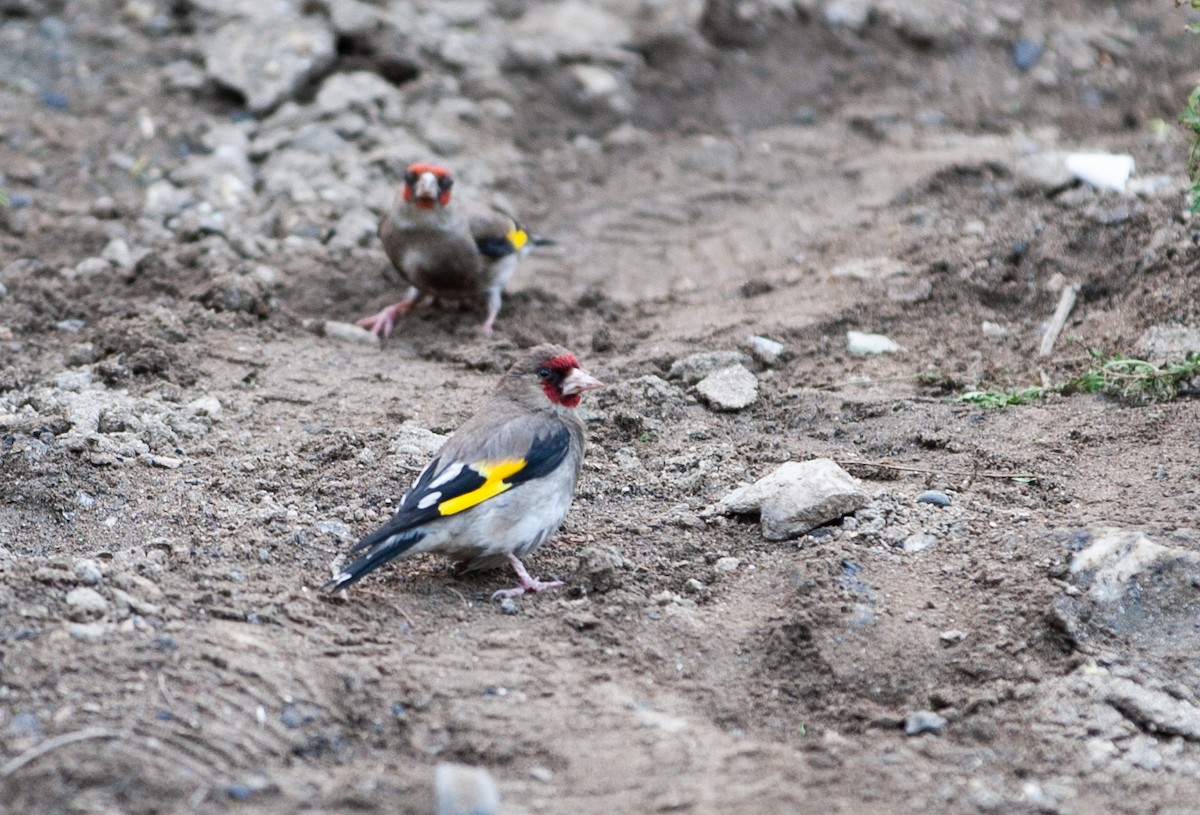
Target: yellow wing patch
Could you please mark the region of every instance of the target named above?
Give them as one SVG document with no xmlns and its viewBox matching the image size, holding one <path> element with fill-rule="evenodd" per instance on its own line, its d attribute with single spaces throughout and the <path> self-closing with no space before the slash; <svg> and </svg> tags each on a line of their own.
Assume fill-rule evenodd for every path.
<svg viewBox="0 0 1200 815">
<path fill-rule="evenodd" d="M 528 234 L 522 229 L 518 227 L 514 227 L 507 232 L 506 237 L 515 250 L 519 250 L 528 242 Z"/>
<path fill-rule="evenodd" d="M 479 504 L 511 488 L 513 485 L 504 481 L 524 468 L 526 464 L 525 459 L 511 460 L 485 461 L 470 465 L 472 469 L 484 476 L 485 480 L 479 487 L 438 504 L 438 512 L 443 516 L 452 515 Z"/>
</svg>

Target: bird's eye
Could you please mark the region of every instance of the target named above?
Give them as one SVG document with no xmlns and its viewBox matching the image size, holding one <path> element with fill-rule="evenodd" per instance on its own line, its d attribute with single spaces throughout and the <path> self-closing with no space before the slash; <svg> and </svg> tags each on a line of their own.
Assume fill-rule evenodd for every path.
<svg viewBox="0 0 1200 815">
<path fill-rule="evenodd" d="M 414 171 L 408 171 L 405 175 L 405 183 L 409 186 L 414 186 L 418 179 L 418 174 Z"/>
<path fill-rule="evenodd" d="M 551 375 L 551 370 L 547 367 L 543 366 L 538 369 L 536 373 L 538 377 L 542 379 L 548 379 Z"/>
<path fill-rule="evenodd" d="M 440 190 L 445 191 L 449 190 L 454 185 L 454 180 L 452 177 L 444 176 L 439 179 L 439 186 Z"/>
</svg>

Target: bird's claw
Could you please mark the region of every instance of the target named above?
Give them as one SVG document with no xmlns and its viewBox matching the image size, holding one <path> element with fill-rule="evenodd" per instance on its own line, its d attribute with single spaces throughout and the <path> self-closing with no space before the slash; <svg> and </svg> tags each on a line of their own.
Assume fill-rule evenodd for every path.
<svg viewBox="0 0 1200 815">
<path fill-rule="evenodd" d="M 560 588 L 566 584 L 562 581 L 542 581 L 535 578 L 527 581 L 522 581 L 521 585 L 508 589 L 495 591 L 490 598 L 496 600 L 509 599 L 523 595 L 528 592 L 533 593 L 539 593 L 549 589 Z"/>
</svg>

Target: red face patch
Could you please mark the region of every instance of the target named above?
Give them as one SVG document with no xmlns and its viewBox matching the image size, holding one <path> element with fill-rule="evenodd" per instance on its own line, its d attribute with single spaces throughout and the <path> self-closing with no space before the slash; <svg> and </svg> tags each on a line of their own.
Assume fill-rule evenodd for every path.
<svg viewBox="0 0 1200 815">
<path fill-rule="evenodd" d="M 402 197 L 404 201 L 424 209 L 432 209 L 438 204 L 444 207 L 449 204 L 451 196 L 451 190 L 454 180 L 449 170 L 437 165 L 422 163 L 415 163 L 408 166 L 405 173 Z M 430 172 L 438 181 L 438 194 L 436 199 L 425 197 L 416 197 L 413 190 L 421 176 Z"/>
<path fill-rule="evenodd" d="M 450 175 L 450 171 L 445 168 L 438 165 L 423 163 L 413 163 L 407 168 L 406 175 L 411 173 L 418 176 L 426 172 L 431 173 L 440 179 Z"/>
<path fill-rule="evenodd" d="M 581 394 L 573 394 L 567 395 L 562 392 L 562 382 L 569 375 L 571 371 L 579 367 L 576 357 L 570 354 L 562 354 L 546 361 L 541 367 L 549 369 L 550 375 L 542 380 L 542 389 L 552 403 L 562 405 L 569 408 L 575 408 L 580 404 Z"/>
</svg>

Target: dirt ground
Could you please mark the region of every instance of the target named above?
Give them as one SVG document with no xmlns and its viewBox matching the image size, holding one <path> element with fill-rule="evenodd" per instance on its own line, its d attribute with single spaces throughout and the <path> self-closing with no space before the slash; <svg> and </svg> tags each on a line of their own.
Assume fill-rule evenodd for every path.
<svg viewBox="0 0 1200 815">
<path fill-rule="evenodd" d="M 629 26 L 616 56 L 498 57 L 490 74 L 469 60 L 563 4 L 523 1 L 377 4 L 419 23 L 337 36 L 335 57 L 277 108 L 248 114 L 245 99 L 206 76 L 201 44 L 227 20 L 219 2 L 10 0 L 0 13 L 0 375 L 0 811 L 15 813 L 431 812 L 433 767 L 444 760 L 486 767 L 498 782 L 506 813 L 1200 812 L 1200 718 L 1200 590 L 1183 584 L 1145 619 L 1106 618 L 1068 569 L 1072 554 L 1109 527 L 1200 554 L 1200 403 L 1188 398 L 1137 408 L 1083 393 L 996 411 L 954 401 L 967 389 L 1063 382 L 1087 367 L 1089 349 L 1133 354 L 1147 328 L 1199 324 L 1197 229 L 1185 212 L 1184 135 L 1172 124 L 1194 79 L 1199 48 L 1170 2 L 1066 3 L 717 3 L 580 1 Z M 444 435 L 470 414 L 518 349 L 546 339 L 566 344 L 610 387 L 585 399 L 590 446 L 575 505 L 560 535 L 527 560 L 532 573 L 566 580 L 566 590 L 519 599 L 513 615 L 487 599 L 511 574 L 455 577 L 445 561 L 419 558 L 387 567 L 339 597 L 318 591 L 336 557 L 378 524 Z M 410 316 L 383 348 L 323 335 L 323 321 L 350 322 L 396 298 L 372 236 L 343 241 L 357 212 L 370 228 L 406 161 L 439 157 L 557 243 L 524 259 L 491 339 L 476 333 L 481 307 L 430 308 Z M 873 498 L 863 511 L 790 542 L 765 541 L 755 520 L 712 516 L 705 508 L 787 460 L 841 461 Z M 670 368 L 693 353 L 743 350 L 750 334 L 784 344 L 777 362 L 751 361 L 759 399 L 740 412 L 713 411 Z M 326 77 L 366 69 L 396 85 L 404 111 L 315 113 Z M 1132 153 L 1137 193 L 1101 192 L 1043 169 L 1071 150 Z M 335 132 L 337 152 L 305 199 L 299 140 Z M 1051 356 L 1037 356 L 1045 323 L 1068 284 L 1080 298 Z M 887 333 L 904 352 L 867 357 L 846 352 L 847 330 Z M 244 181 L 224 211 L 209 186 L 227 159 Z M 420 38 L 423 26 L 474 44 L 459 61 Z M 299 9 L 327 27 L 359 7 L 329 1 Z M 918 711 L 943 717 L 932 733 L 905 734 Z M 1157 719 L 1129 700 L 1141 692 L 1163 702 Z M 950 506 L 914 502 L 928 488 L 948 494 Z M 448 136 L 432 126 L 463 106 Z M 1166 584 L 1137 584 L 1139 605 Z"/>
</svg>

